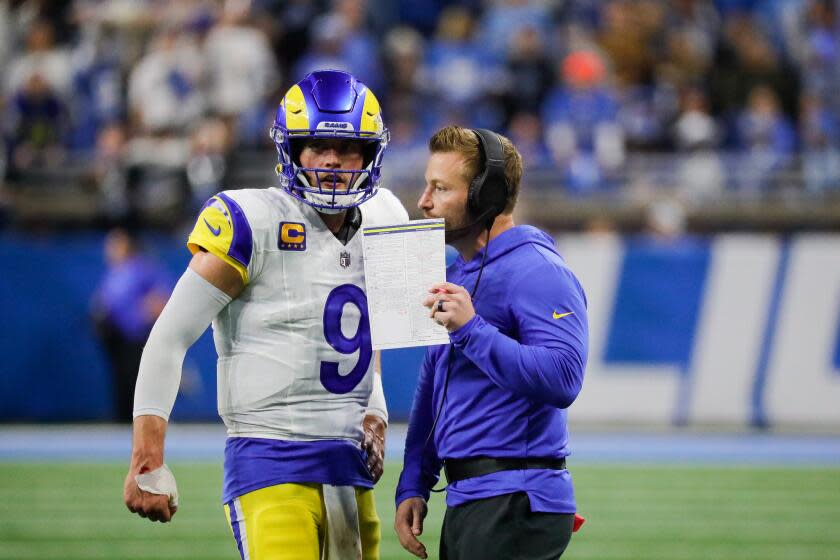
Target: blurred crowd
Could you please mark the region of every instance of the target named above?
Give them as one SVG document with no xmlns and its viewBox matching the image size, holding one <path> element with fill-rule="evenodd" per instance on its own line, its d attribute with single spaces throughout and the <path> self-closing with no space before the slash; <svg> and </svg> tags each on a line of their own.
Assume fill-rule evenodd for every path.
<svg viewBox="0 0 840 560">
<path fill-rule="evenodd" d="M 254 164 L 240 155 L 274 150 L 267 132 L 283 91 L 315 68 L 348 70 L 369 85 L 381 100 L 392 139 L 385 166 L 391 188 L 415 188 L 430 133 L 445 123 L 487 127 L 507 133 L 523 153 L 528 170 L 543 186 L 573 197 L 627 189 L 628 169 L 641 162 L 666 171 L 672 185 L 685 200 L 706 200 L 727 192 L 760 193 L 795 186 L 804 197 L 840 193 L 840 37 L 840 16 L 835 0 L 178 0 L 13 0 L 0 3 L 0 105 L 2 129 L 0 172 L 5 184 L 0 201 L 56 172 L 69 173 L 96 194 L 99 214 L 119 223 L 151 216 L 166 221 L 191 213 L 212 193 L 230 186 L 231 170 Z"/>
</svg>

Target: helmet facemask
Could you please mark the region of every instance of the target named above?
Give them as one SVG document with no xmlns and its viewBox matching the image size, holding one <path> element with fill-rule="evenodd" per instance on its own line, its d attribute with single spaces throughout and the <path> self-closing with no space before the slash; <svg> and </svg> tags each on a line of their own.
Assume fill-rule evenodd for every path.
<svg viewBox="0 0 840 560">
<path fill-rule="evenodd" d="M 381 176 L 381 161 L 388 139 L 387 130 L 376 136 L 369 133 L 337 133 L 321 130 L 284 130 L 280 127 L 276 126 L 271 129 L 271 136 L 278 152 L 279 162 L 275 168 L 280 180 L 281 187 L 294 197 L 326 214 L 335 214 L 361 204 L 375 195 Z M 315 138 L 328 139 L 342 139 L 363 142 L 363 165 L 361 169 L 347 169 L 304 167 L 300 162 L 300 156 L 306 142 Z M 347 189 L 333 188 L 340 181 L 345 183 Z"/>
</svg>

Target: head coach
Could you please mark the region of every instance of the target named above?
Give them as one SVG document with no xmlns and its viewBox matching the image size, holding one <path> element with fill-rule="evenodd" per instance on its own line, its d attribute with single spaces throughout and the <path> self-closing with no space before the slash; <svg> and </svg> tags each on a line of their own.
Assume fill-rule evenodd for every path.
<svg viewBox="0 0 840 560">
<path fill-rule="evenodd" d="M 417 204 L 427 218 L 445 218 L 446 240 L 460 255 L 447 271 L 447 282 L 431 286 L 425 302 L 433 319 L 449 330 L 451 345 L 430 347 L 424 358 L 410 417 L 403 468 L 397 490 L 395 528 L 403 548 L 425 559 L 426 547 L 418 540 L 427 510 L 426 503 L 443 467 L 447 479 L 446 510 L 441 536 L 440 559 L 555 559 L 565 551 L 573 531 L 576 508 L 572 479 L 566 465 L 568 447 L 567 410 L 581 390 L 587 354 L 588 338 L 586 299 L 580 284 L 556 250 L 551 237 L 533 226 L 514 224 L 512 214 L 520 187 L 523 159 L 508 139 L 488 130 L 448 126 L 430 138 L 424 190 Z"/>
</svg>

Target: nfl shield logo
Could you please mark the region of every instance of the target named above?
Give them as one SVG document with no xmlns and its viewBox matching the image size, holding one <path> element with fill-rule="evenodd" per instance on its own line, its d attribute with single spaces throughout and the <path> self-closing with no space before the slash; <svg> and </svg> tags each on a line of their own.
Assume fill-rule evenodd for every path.
<svg viewBox="0 0 840 560">
<path fill-rule="evenodd" d="M 349 252 L 347 251 L 342 251 L 340 254 L 340 265 L 344 268 L 346 268 L 350 266 L 351 262 L 351 257 Z"/>
</svg>

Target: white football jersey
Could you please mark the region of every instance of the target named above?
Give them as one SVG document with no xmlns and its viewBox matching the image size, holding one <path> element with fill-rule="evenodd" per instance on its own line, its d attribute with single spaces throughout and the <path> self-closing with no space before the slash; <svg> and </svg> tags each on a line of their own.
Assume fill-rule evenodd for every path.
<svg viewBox="0 0 840 560">
<path fill-rule="evenodd" d="M 299 440 L 347 438 L 361 442 L 363 417 L 371 392 L 374 361 L 367 312 L 361 232 L 357 232 L 344 246 L 324 224 L 316 210 L 276 188 L 225 191 L 211 198 L 202 210 L 187 243 L 193 252 L 204 248 L 237 268 L 246 284 L 244 291 L 219 314 L 212 324 L 218 357 L 218 409 L 230 436 Z M 405 208 L 391 192 L 380 188 L 378 194 L 360 206 L 363 226 L 403 223 L 409 219 Z"/>
</svg>

